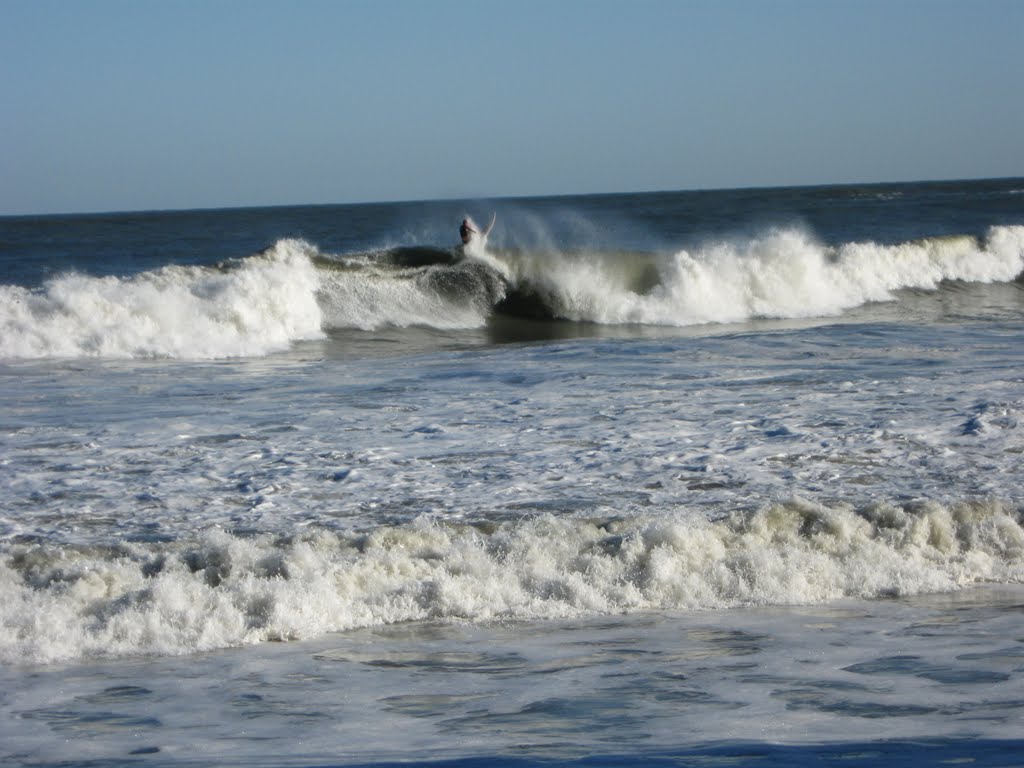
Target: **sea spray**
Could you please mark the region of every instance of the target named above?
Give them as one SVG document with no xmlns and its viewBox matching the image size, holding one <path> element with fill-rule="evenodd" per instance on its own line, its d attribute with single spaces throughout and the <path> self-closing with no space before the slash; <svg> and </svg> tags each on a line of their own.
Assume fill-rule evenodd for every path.
<svg viewBox="0 0 1024 768">
<path fill-rule="evenodd" d="M 384 327 L 402 327 L 419 326 L 451 330 L 482 327 L 495 306 L 505 295 L 505 283 L 488 254 L 482 252 L 478 258 L 468 258 L 410 267 L 395 267 L 385 252 L 380 259 L 359 264 L 349 261 L 344 269 L 328 268 L 322 276 L 319 294 L 326 326 L 330 328 L 351 328 L 370 331 Z"/>
<path fill-rule="evenodd" d="M 1024 226 L 992 227 L 983 242 L 967 236 L 936 237 L 895 245 L 855 242 L 831 247 L 801 228 L 772 229 L 754 237 L 706 242 L 699 247 L 661 253 L 585 249 L 513 250 L 473 244 L 465 249 L 397 248 L 365 253 L 326 254 L 304 240 L 280 240 L 260 254 L 215 267 L 170 266 L 126 278 L 70 274 L 48 280 L 39 290 L 0 285 L 0 358 L 90 357 L 203 359 L 267 355 L 334 329 L 373 329 L 416 326 L 448 330 L 483 328 L 495 313 L 613 325 L 632 324 L 677 327 L 758 319 L 830 317 L 866 303 L 897 300 L 900 289 L 938 289 L 945 281 L 1008 282 L 1024 272 Z"/>
<path fill-rule="evenodd" d="M 1024 272 L 1024 227 L 993 227 L 983 244 L 968 236 L 926 239 L 897 245 L 880 245 L 868 242 L 827 247 L 803 229 L 775 229 L 753 238 L 709 242 L 697 248 L 662 254 L 554 253 L 511 252 L 504 257 L 516 289 L 544 305 L 537 315 L 607 324 L 629 323 L 673 326 L 737 322 L 761 318 L 799 318 L 832 316 L 865 303 L 894 300 L 894 291 L 909 288 L 936 289 L 942 281 L 1006 282 Z"/>
</svg>

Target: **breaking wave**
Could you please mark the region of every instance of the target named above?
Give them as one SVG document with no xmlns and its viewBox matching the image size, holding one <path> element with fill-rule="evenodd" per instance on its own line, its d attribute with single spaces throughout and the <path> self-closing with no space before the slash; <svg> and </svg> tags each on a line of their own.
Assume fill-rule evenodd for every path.
<svg viewBox="0 0 1024 768">
<path fill-rule="evenodd" d="M 170 266 L 124 278 L 70 274 L 51 279 L 38 289 L 0 285 L 0 358 L 88 357 L 162 357 L 196 359 L 265 355 L 286 349 L 295 342 L 323 337 L 329 330 L 419 326 L 450 330 L 482 327 L 495 312 L 514 316 L 608 324 L 682 326 L 773 318 L 828 317 L 865 303 L 895 300 L 900 289 L 937 289 L 946 281 L 1008 282 L 1024 273 L 1024 226 L 993 227 L 982 241 L 966 236 L 931 238 L 892 246 L 865 242 L 826 247 L 801 228 L 776 229 L 753 238 L 706 243 L 698 248 L 665 253 L 467 248 L 466 252 L 425 247 L 397 248 L 337 255 L 321 253 L 314 245 L 300 240 L 281 240 L 258 255 L 214 267 Z"/>
<path fill-rule="evenodd" d="M 906 505 L 879 504 L 862 510 L 825 506 L 798 499 L 716 521 L 688 517 L 593 520 L 540 516 L 502 524 L 458 525 L 422 518 L 406 526 L 384 526 L 358 536 L 318 531 L 290 537 L 261 536 L 244 538 L 213 528 L 190 542 L 82 547 L 35 544 L 11 545 L 0 564 L 0 661 L 49 662 L 86 656 L 175 655 L 246 644 L 313 637 L 337 630 L 416 620 L 453 621 L 535 620 L 648 610 L 710 610 L 753 605 L 810 604 L 846 597 L 877 597 L 954 590 L 980 581 L 1024 582 L 1024 530 L 1021 512 L 992 501 L 948 506 L 924 502 Z"/>
<path fill-rule="evenodd" d="M 264 355 L 286 349 L 293 341 L 322 337 L 322 313 L 315 294 L 320 279 L 302 243 L 284 240 L 263 254 L 216 267 L 171 266 L 125 278 L 68 274 L 49 280 L 38 291 L 16 286 L 0 286 L 0 358 L 93 357 L 122 358 L 159 357 L 198 359 Z"/>
<path fill-rule="evenodd" d="M 631 323 L 676 326 L 743 321 L 760 318 L 798 318 L 832 316 L 865 303 L 893 300 L 895 291 L 908 288 L 935 289 L 944 281 L 1011 282 L 1024 271 L 1024 227 L 994 227 L 983 243 L 969 236 L 933 238 L 892 246 L 853 242 L 839 247 L 824 247 L 802 229 L 776 229 L 757 238 L 706 244 L 698 250 L 683 250 L 667 255 L 642 255 L 625 258 L 617 254 L 513 254 L 507 259 L 515 291 L 510 305 L 535 315 L 607 324 Z"/>
</svg>

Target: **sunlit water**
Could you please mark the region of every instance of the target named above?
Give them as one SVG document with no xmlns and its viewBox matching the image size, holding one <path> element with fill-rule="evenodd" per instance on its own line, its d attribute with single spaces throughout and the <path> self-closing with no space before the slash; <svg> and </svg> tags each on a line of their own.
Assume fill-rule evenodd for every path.
<svg viewBox="0 0 1024 768">
<path fill-rule="evenodd" d="M 460 251 L 422 217 L 460 219 L 455 203 L 0 221 L 5 242 L 0 379 L 0 761 L 12 765 L 102 764 L 351 765 L 398 761 L 476 764 L 915 765 L 1012 763 L 1019 749 L 1024 697 L 1024 534 L 1020 461 L 1024 448 L 1024 195 L 1012 181 L 860 189 L 776 190 L 496 202 L 500 222 L 488 242 Z"/>
</svg>

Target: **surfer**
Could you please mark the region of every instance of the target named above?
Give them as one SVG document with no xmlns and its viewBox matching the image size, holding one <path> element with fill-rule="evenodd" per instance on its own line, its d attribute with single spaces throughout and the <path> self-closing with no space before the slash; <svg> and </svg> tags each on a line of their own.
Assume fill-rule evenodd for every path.
<svg viewBox="0 0 1024 768">
<path fill-rule="evenodd" d="M 460 237 L 463 244 L 467 245 L 473 240 L 475 236 L 481 239 L 486 239 L 494 224 L 496 219 L 496 212 L 492 214 L 492 218 L 486 229 L 481 234 L 472 219 L 468 217 L 464 218 L 459 228 Z"/>
</svg>

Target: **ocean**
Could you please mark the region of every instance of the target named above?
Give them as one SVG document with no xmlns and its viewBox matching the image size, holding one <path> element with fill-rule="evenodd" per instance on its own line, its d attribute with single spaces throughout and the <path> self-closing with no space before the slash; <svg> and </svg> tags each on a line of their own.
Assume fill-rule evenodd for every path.
<svg viewBox="0 0 1024 768">
<path fill-rule="evenodd" d="M 704 766 L 1024 765 L 1024 178 L 972 181 L 0 218 L 0 764 L 7 766 Z M 488 237 L 459 244 L 459 222 L 497 220 Z"/>
</svg>

